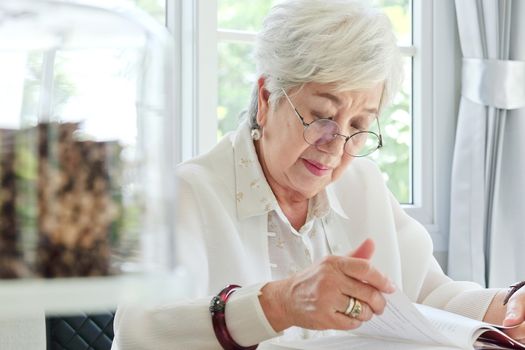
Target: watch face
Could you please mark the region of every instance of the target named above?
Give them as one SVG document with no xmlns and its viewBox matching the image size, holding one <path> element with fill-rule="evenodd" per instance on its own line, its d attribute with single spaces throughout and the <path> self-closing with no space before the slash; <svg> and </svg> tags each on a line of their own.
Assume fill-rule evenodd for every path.
<svg viewBox="0 0 525 350">
<path fill-rule="evenodd" d="M 220 312 L 224 312 L 225 308 L 225 302 L 221 300 L 222 299 L 218 296 L 214 296 L 216 297 L 213 297 L 210 304 L 209 309 L 212 314 Z"/>
</svg>

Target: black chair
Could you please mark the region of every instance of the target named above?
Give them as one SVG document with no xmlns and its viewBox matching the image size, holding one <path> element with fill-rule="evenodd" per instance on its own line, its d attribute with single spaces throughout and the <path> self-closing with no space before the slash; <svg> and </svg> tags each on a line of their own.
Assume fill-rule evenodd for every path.
<svg viewBox="0 0 525 350">
<path fill-rule="evenodd" d="M 47 346 L 47 350 L 110 350 L 114 335 L 113 326 L 114 312 L 108 312 L 95 315 L 79 314 L 79 315 L 63 317 L 46 317 Z"/>
</svg>

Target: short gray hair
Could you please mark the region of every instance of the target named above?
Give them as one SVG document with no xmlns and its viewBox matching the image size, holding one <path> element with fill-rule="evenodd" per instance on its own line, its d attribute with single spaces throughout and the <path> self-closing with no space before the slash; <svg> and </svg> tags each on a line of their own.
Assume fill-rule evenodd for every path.
<svg viewBox="0 0 525 350">
<path fill-rule="evenodd" d="M 381 107 L 389 103 L 401 85 L 402 77 L 402 61 L 390 21 L 387 16 L 364 1 L 354 0 L 284 0 L 273 7 L 265 18 L 262 29 L 257 36 L 255 51 L 255 58 L 258 77 L 265 76 L 265 88 L 270 94 L 269 104 L 273 109 L 283 96 L 281 89 L 287 90 L 311 82 L 336 84 L 336 90 L 341 91 L 370 88 L 384 81 L 384 88 Z M 256 83 L 253 90 L 248 111 L 248 117 L 252 128 L 257 128 L 258 89 Z"/>
</svg>

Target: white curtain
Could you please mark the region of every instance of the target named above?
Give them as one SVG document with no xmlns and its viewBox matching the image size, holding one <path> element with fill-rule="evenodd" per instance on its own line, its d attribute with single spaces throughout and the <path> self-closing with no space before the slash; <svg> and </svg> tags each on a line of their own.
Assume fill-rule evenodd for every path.
<svg viewBox="0 0 525 350">
<path fill-rule="evenodd" d="M 452 175 L 450 231 L 448 273 L 453 279 L 472 280 L 489 287 L 505 287 L 516 281 L 525 279 L 525 261 L 522 257 L 525 252 L 525 42 L 525 0 L 456 0 L 457 21 L 463 57 L 462 80 L 462 96 L 459 111 Z"/>
</svg>

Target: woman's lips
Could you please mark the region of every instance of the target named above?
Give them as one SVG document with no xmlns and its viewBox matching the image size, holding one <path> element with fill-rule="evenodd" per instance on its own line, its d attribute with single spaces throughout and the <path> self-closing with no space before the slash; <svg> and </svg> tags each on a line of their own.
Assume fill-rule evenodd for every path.
<svg viewBox="0 0 525 350">
<path fill-rule="evenodd" d="M 309 170 L 313 175 L 318 176 L 323 176 L 330 172 L 331 168 L 328 167 L 322 164 L 312 160 L 302 159 L 303 162 L 307 170 Z"/>
</svg>

